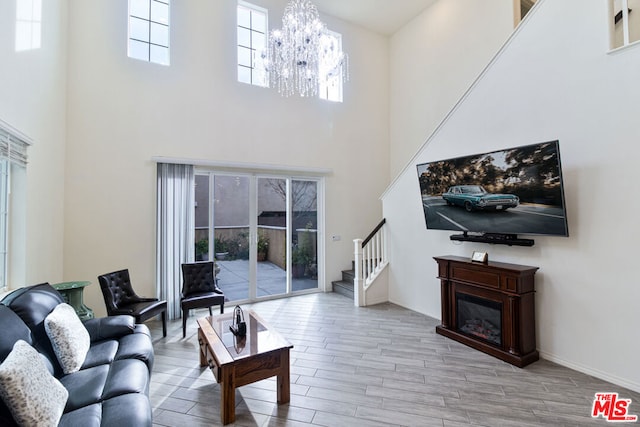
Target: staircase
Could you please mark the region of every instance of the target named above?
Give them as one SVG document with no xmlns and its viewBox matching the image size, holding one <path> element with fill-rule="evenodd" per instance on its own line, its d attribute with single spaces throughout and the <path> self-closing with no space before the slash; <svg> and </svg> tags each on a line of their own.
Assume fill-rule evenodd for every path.
<svg viewBox="0 0 640 427">
<path fill-rule="evenodd" d="M 355 306 L 362 306 L 388 300 L 388 278 L 381 281 L 376 281 L 388 264 L 387 260 L 385 219 L 383 219 L 369 235 L 365 240 L 354 239 L 354 259 L 351 266 L 351 270 L 342 270 L 342 280 L 332 282 L 332 290 L 353 300 Z M 378 283 L 373 286 L 374 282 Z"/>
<path fill-rule="evenodd" d="M 333 281 L 332 286 L 333 292 L 335 292 L 345 296 L 353 300 L 354 298 L 354 286 L 355 270 L 354 261 L 352 261 L 352 270 L 342 270 L 342 279 L 338 281 Z"/>
</svg>

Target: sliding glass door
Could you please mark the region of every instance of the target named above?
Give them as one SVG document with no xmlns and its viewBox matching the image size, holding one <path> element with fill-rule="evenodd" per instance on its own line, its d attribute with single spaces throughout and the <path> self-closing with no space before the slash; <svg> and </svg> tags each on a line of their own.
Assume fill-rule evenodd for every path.
<svg viewBox="0 0 640 427">
<path fill-rule="evenodd" d="M 292 289 L 294 291 L 318 287 L 318 198 L 318 186 L 316 181 L 296 180 L 291 180 L 290 203 L 292 216 L 291 227 L 292 236 L 290 240 Z"/>
<path fill-rule="evenodd" d="M 287 190 L 288 180 L 284 178 L 275 178 L 257 177 L 257 195 L 258 199 L 256 217 L 258 238 L 257 253 L 257 297 L 286 294 L 288 290 L 286 249 L 288 237 L 288 227 Z"/>
<path fill-rule="evenodd" d="M 196 260 L 215 260 L 216 264 L 218 284 L 229 301 L 249 301 L 286 295 L 297 292 L 318 290 L 318 267 L 322 260 L 318 257 L 318 211 L 321 180 L 295 179 L 291 177 L 250 174 L 228 174 L 209 171 L 199 171 L 196 175 L 196 213 L 195 224 Z"/>
</svg>

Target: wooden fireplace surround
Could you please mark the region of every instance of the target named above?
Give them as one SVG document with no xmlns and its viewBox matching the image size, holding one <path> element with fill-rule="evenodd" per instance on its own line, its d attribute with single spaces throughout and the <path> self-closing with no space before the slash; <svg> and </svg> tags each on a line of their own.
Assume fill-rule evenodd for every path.
<svg viewBox="0 0 640 427">
<path fill-rule="evenodd" d="M 467 258 L 455 256 L 434 257 L 438 265 L 438 277 L 441 281 L 441 296 L 442 324 L 436 327 L 436 332 L 519 367 L 523 367 L 539 359 L 539 355 L 536 349 L 534 295 L 535 297 L 534 275 L 538 267 L 495 262 L 482 263 L 474 262 Z M 477 337 L 458 331 L 456 305 L 456 292 L 500 303 L 502 308 L 501 344 L 497 345 Z"/>
</svg>

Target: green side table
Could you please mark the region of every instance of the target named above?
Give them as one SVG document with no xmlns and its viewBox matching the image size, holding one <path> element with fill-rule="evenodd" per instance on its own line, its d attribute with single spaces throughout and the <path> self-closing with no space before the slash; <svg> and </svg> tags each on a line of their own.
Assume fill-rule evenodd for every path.
<svg viewBox="0 0 640 427">
<path fill-rule="evenodd" d="M 73 307 L 81 320 L 84 321 L 94 318 L 93 310 L 84 305 L 83 300 L 83 289 L 92 283 L 88 281 L 71 281 L 69 282 L 63 282 L 51 285 L 61 293 L 66 302 Z"/>
</svg>

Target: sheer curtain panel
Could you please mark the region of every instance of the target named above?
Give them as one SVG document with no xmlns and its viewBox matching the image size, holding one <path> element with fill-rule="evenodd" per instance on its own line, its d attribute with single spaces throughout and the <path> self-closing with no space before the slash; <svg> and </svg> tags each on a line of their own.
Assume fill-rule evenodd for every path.
<svg viewBox="0 0 640 427">
<path fill-rule="evenodd" d="M 194 167 L 190 165 L 179 164 L 157 163 L 157 259 L 156 263 L 157 275 L 157 293 L 159 298 L 167 300 L 167 314 L 169 319 L 180 318 L 181 264 L 194 261 L 194 206 L 195 202 L 194 193 Z"/>
</svg>

